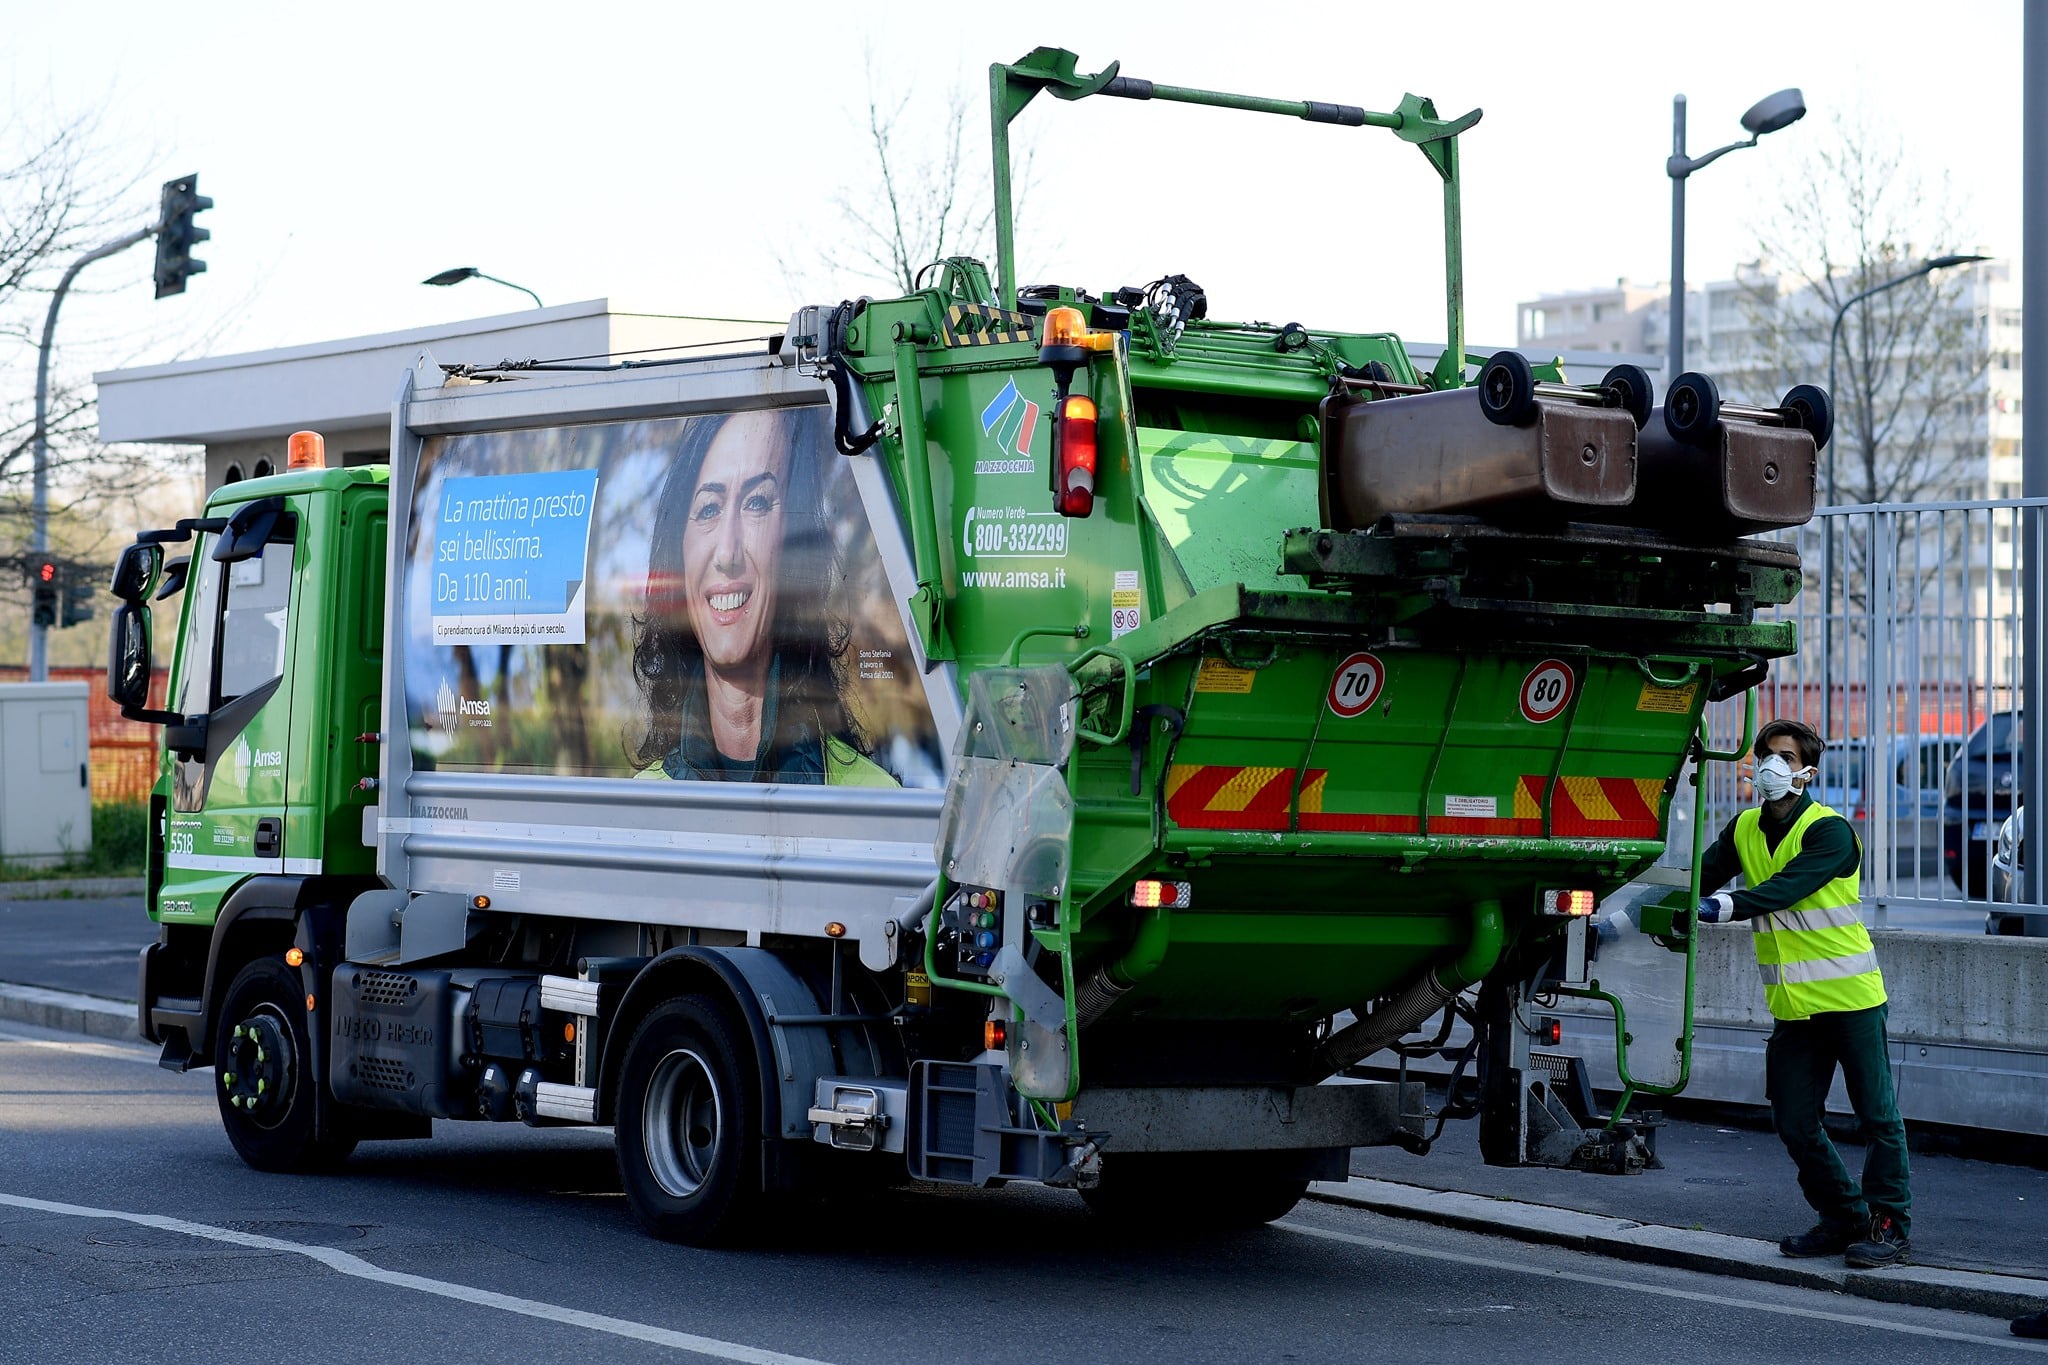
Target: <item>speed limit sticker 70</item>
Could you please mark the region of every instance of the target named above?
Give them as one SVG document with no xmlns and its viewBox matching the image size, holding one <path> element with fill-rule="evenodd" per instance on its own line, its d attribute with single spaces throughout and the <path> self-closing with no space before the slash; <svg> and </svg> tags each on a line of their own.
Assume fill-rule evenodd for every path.
<svg viewBox="0 0 2048 1365">
<path fill-rule="evenodd" d="M 1362 714 L 1377 701 L 1385 683 L 1385 667 L 1374 654 L 1361 652 L 1350 655 L 1338 667 L 1332 679 L 1327 698 L 1330 710 L 1340 717 L 1351 718 Z"/>
<path fill-rule="evenodd" d="M 1556 659 L 1545 659 L 1534 666 L 1523 679 L 1519 694 L 1519 705 L 1522 716 L 1531 723 L 1544 724 L 1562 713 L 1572 698 L 1575 684 L 1573 671 L 1569 665 Z"/>
</svg>

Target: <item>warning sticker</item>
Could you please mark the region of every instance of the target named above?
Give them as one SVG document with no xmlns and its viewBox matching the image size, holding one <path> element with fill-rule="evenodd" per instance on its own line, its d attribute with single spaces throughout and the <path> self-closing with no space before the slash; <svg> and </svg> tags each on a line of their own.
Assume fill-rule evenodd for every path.
<svg viewBox="0 0 2048 1365">
<path fill-rule="evenodd" d="M 1202 693 L 1250 694 L 1256 678 L 1255 670 L 1235 666 L 1218 657 L 1210 656 L 1201 660 L 1195 683 L 1195 692 Z"/>
<path fill-rule="evenodd" d="M 1519 693 L 1519 705 L 1522 716 L 1531 723 L 1541 724 L 1554 719 L 1565 710 L 1575 690 L 1575 679 L 1571 666 L 1557 659 L 1545 659 L 1533 667 L 1525 677 Z"/>
<path fill-rule="evenodd" d="M 1116 571 L 1112 596 L 1112 639 L 1117 638 L 1136 630 L 1142 623 L 1141 595 L 1136 570 Z"/>
<path fill-rule="evenodd" d="M 1492 796 L 1472 796 L 1446 795 L 1444 799 L 1444 814 L 1449 817 L 1497 818 L 1497 799 Z"/>
<path fill-rule="evenodd" d="M 1385 668 L 1381 661 L 1371 653 L 1353 653 L 1339 664 L 1334 674 L 1327 696 L 1328 708 L 1339 717 L 1352 718 L 1361 715 L 1378 700 L 1385 683 Z"/>
<path fill-rule="evenodd" d="M 1678 687 L 1666 687 L 1646 682 L 1641 689 L 1635 711 L 1669 714 L 1691 714 L 1698 688 L 1696 683 Z"/>
</svg>

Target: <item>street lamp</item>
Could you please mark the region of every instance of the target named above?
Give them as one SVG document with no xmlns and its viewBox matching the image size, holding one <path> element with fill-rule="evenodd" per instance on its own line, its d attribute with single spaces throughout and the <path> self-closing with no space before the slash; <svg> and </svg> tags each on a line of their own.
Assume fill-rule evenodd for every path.
<svg viewBox="0 0 2048 1365">
<path fill-rule="evenodd" d="M 1800 89 L 1790 87 L 1768 96 L 1751 106 L 1741 117 L 1741 125 L 1751 136 L 1745 141 L 1734 142 L 1698 157 L 1686 156 L 1686 98 L 1682 93 L 1673 97 L 1673 153 L 1665 166 L 1672 183 L 1672 254 L 1666 384 L 1683 372 L 1684 319 L 1684 197 L 1686 178 L 1729 152 L 1756 146 L 1760 138 L 1800 120 L 1807 112 Z"/>
<path fill-rule="evenodd" d="M 1980 254 L 1952 254 L 1931 258 L 1912 271 L 1867 288 L 1844 301 L 1836 310 L 1831 328 L 1828 356 L 1828 392 L 1832 400 L 1837 392 L 1837 350 L 1843 322 L 1851 309 L 1869 298 L 1927 276 L 1938 270 L 1992 259 Z M 1835 594 L 1834 527 L 1823 523 L 1823 666 L 1825 678 L 1823 705 L 1823 734 L 1833 735 L 1834 706 L 1833 657 L 1833 601 Z M 1826 503 L 1831 507 L 1838 504 L 1835 447 L 1831 437 L 1826 454 Z"/>
<path fill-rule="evenodd" d="M 536 307 L 544 307 L 538 295 L 524 286 L 489 275 L 474 267 L 461 267 L 442 271 L 422 281 L 424 285 L 439 286 L 451 286 L 472 278 L 483 279 L 526 294 L 532 299 Z"/>
</svg>

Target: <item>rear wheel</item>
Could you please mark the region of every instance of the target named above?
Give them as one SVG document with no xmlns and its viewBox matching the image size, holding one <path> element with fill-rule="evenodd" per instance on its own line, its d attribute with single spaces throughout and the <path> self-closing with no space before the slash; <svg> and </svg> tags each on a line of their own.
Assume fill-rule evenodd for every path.
<svg viewBox="0 0 2048 1365">
<path fill-rule="evenodd" d="M 666 1240 L 703 1246 L 728 1241 L 746 1229 L 763 1204 L 759 1144 L 762 1098 L 737 1030 L 709 996 L 687 996 L 656 1007 L 633 1034 L 623 1061 L 616 1112 L 615 1139 L 623 1189 L 637 1218 L 651 1233 Z"/>
<path fill-rule="evenodd" d="M 1257 1227 L 1287 1215 L 1304 1195 L 1309 1181 L 1291 1173 L 1298 1168 L 1290 1153 L 1105 1154 L 1100 1183 L 1080 1193 L 1090 1212 L 1122 1226 L 1167 1231 Z"/>
<path fill-rule="evenodd" d="M 232 981 L 218 1017 L 213 1050 L 217 1080 L 216 1095 L 225 1131 L 238 1154 L 253 1168 L 277 1173 L 328 1169 L 348 1156 L 357 1139 L 322 1129 L 317 1121 L 316 1091 L 322 1080 L 312 1073 L 304 994 L 299 974 L 278 958 L 266 957 L 247 964 Z"/>
</svg>

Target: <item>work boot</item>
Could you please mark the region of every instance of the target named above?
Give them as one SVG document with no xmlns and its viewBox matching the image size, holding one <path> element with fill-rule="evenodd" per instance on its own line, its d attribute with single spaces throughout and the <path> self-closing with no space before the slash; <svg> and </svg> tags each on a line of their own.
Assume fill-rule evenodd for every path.
<svg viewBox="0 0 2048 1365">
<path fill-rule="evenodd" d="M 1872 1217 L 1868 1236 L 1846 1247 L 1846 1266 L 1863 1269 L 1883 1268 L 1906 1261 L 1910 1249 L 1910 1242 L 1898 1229 L 1893 1219 L 1886 1215 L 1876 1214 Z"/>
<path fill-rule="evenodd" d="M 1796 1258 L 1809 1258 L 1842 1255 L 1861 1235 L 1864 1229 L 1853 1223 L 1841 1223 L 1823 1220 L 1804 1233 L 1783 1237 L 1779 1244 L 1782 1255 Z"/>
<path fill-rule="evenodd" d="M 2013 1319 L 2010 1323 L 2010 1330 L 2013 1335 L 2028 1338 L 2048 1338 L 2048 1310 L 2042 1310 Z"/>
</svg>

